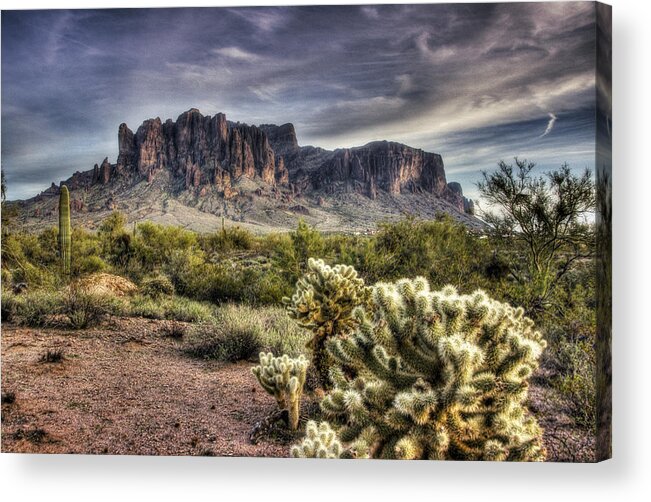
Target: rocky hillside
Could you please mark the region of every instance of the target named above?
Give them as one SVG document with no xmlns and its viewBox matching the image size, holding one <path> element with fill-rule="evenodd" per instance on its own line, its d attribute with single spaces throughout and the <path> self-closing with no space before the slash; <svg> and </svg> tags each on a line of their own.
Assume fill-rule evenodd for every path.
<svg viewBox="0 0 651 502">
<path fill-rule="evenodd" d="M 175 120 L 147 119 L 134 132 L 124 122 L 118 128 L 118 150 L 115 164 L 107 157 L 91 170 L 77 173 L 61 183 L 69 186 L 74 220 L 91 229 L 112 210 L 122 210 L 133 222 L 144 219 L 181 225 L 201 231 L 215 229 L 223 219 L 261 231 L 292 228 L 301 216 L 325 231 L 361 231 L 373 228 L 378 221 L 412 214 L 428 218 L 442 211 L 476 228 L 482 224 L 473 216 L 473 202 L 465 198 L 459 183 L 447 183 L 442 156 L 394 142 L 378 141 L 359 147 L 330 151 L 310 146 L 300 147 L 293 124 L 256 126 L 228 121 L 223 113 L 206 117 L 193 107 Z M 40 227 L 53 224 L 56 217 L 56 196 L 61 186 L 53 183 L 49 189 L 31 199 L 14 203 L 19 209 L 19 218 L 27 227 Z"/>
</svg>

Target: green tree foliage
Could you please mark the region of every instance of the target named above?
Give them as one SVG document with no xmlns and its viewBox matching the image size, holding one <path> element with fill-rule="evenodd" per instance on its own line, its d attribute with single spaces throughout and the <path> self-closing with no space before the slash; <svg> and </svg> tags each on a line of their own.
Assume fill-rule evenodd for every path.
<svg viewBox="0 0 651 502">
<path fill-rule="evenodd" d="M 561 280 L 579 260 L 594 256 L 594 228 L 586 222 L 586 216 L 595 209 L 595 190 L 590 171 L 586 169 L 581 176 L 574 175 L 567 164 L 556 170 L 537 177 L 533 173 L 534 163 L 515 158 L 515 165 L 508 165 L 502 160 L 498 165 L 498 170 L 491 173 L 483 172 L 483 180 L 477 184 L 481 195 L 491 209 L 483 213 L 483 217 L 490 226 L 492 236 L 507 254 L 511 274 L 519 284 L 527 286 L 527 308 L 539 312 L 546 306 L 550 295 Z"/>
<path fill-rule="evenodd" d="M 309 363 L 306 358 L 302 355 L 295 359 L 291 359 L 286 355 L 279 357 L 274 357 L 272 353 L 260 353 L 260 365 L 253 367 L 251 371 L 256 377 L 263 388 L 270 394 L 274 396 L 280 409 L 289 411 L 289 426 L 291 430 L 298 430 L 300 403 L 306 378 L 306 374 Z"/>
<path fill-rule="evenodd" d="M 324 238 L 317 230 L 311 227 L 302 219 L 300 219 L 296 230 L 290 234 L 289 246 L 282 246 L 277 249 L 276 259 L 277 265 L 283 272 L 286 278 L 290 284 L 294 284 L 303 274 L 308 269 L 308 259 L 312 257 L 318 257 L 323 256 L 324 244 Z"/>
<path fill-rule="evenodd" d="M 504 460 L 527 461 L 545 459 L 541 429 L 524 405 L 528 390 L 528 378 L 537 367 L 539 358 L 546 344 L 522 310 L 490 299 L 482 290 L 469 295 L 459 295 L 452 285 L 433 293 L 424 277 L 413 280 L 403 279 L 394 284 L 378 284 L 373 288 L 372 307 L 355 309 L 358 328 L 349 336 L 329 339 L 327 347 L 335 363 L 331 373 L 334 387 L 321 403 L 323 411 L 342 426 L 339 435 L 356 457 L 412 459 Z"/>
<path fill-rule="evenodd" d="M 408 217 L 398 222 L 382 224 L 377 234 L 365 243 L 360 243 L 360 253 L 355 266 L 370 283 L 382 280 L 396 280 L 402 277 L 425 276 L 432 284 L 440 286 L 450 284 L 469 290 L 486 285 L 484 271 L 490 258 L 490 253 L 486 242 L 473 233 L 465 226 L 454 221 L 449 216 L 440 216 L 436 221 L 423 221 Z"/>
<path fill-rule="evenodd" d="M 167 276 L 160 274 L 158 274 L 153 276 L 147 277 L 143 280 L 140 286 L 140 293 L 153 299 L 160 299 L 161 297 L 173 295 L 175 292 L 173 284 Z"/>
<path fill-rule="evenodd" d="M 70 201 L 68 188 L 64 185 L 60 188 L 59 209 L 59 232 L 58 236 L 60 260 L 61 260 L 61 271 L 64 276 L 69 276 L 71 271 L 71 242 L 72 235 L 70 217 Z"/>
<path fill-rule="evenodd" d="M 325 348 L 325 343 L 329 338 L 346 335 L 356 326 L 357 322 L 352 313 L 354 309 L 367 301 L 370 292 L 353 267 L 344 265 L 328 266 L 323 261 L 310 258 L 307 265 L 307 273 L 297 282 L 295 292 L 291 298 L 285 298 L 284 302 L 287 306 L 290 317 L 296 319 L 299 325 L 312 331 L 313 335 L 308 345 L 312 353 L 312 360 L 319 377 L 319 382 L 322 387 L 328 387 L 328 371 L 330 360 Z"/>
<path fill-rule="evenodd" d="M 99 227 L 97 234 L 100 239 L 103 257 L 111 264 L 126 272 L 130 261 L 133 257 L 134 253 L 133 248 L 133 235 L 126 230 L 126 218 L 122 213 L 115 211 L 104 220 Z"/>
</svg>

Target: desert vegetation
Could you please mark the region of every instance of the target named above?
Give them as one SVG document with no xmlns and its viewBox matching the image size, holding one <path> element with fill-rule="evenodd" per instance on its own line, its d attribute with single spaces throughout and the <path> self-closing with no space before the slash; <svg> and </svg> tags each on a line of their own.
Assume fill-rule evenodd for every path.
<svg viewBox="0 0 651 502">
<path fill-rule="evenodd" d="M 34 234 L 22 231 L 3 213 L 2 264 L 3 356 L 7 328 L 21 335 L 54 333 L 63 340 L 92 336 L 113 323 L 137 331 L 139 326 L 155 326 L 178 357 L 211 372 L 246 366 L 246 389 L 258 387 L 270 408 L 251 418 L 256 437 L 283 443 L 284 453 L 299 457 L 510 460 L 592 460 L 590 442 L 574 446 L 572 434 L 589 439 L 595 431 L 595 293 L 594 228 L 583 216 L 594 209 L 594 191 L 589 175 L 575 176 L 565 167 L 539 179 L 532 175 L 532 164 L 516 160 L 514 165 L 501 164 L 495 173 L 486 173 L 479 187 L 487 206 L 485 231 L 472 230 L 444 215 L 430 221 L 407 217 L 397 222 L 380 224 L 372 235 L 324 234 L 301 221 L 293 232 L 258 235 L 236 226 L 225 226 L 209 234 L 143 221 L 130 224 L 116 211 L 93 232 L 70 226 L 68 189 L 61 190 L 60 225 Z M 57 346 L 40 352 L 50 371 L 61 371 L 74 362 L 74 353 Z M 21 390 L 3 374 L 3 393 L 15 397 L 2 407 L 20 404 Z M 560 434 L 558 414 L 568 418 L 567 430 Z"/>
</svg>

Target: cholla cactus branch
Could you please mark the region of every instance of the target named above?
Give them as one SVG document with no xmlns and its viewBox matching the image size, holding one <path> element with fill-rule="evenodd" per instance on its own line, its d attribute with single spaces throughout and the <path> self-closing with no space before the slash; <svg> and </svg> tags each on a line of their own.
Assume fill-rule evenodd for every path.
<svg viewBox="0 0 651 502">
<path fill-rule="evenodd" d="M 286 355 L 279 357 L 274 357 L 272 353 L 260 353 L 260 365 L 252 368 L 252 372 L 266 391 L 274 396 L 280 409 L 287 409 L 289 416 L 289 425 L 291 430 L 296 430 L 298 426 L 301 399 L 306 377 L 306 373 L 309 361 L 302 355 L 295 359 L 291 359 Z"/>
<path fill-rule="evenodd" d="M 355 308 L 367 302 L 370 292 L 353 267 L 344 265 L 328 266 L 323 261 L 310 258 L 308 262 L 308 271 L 297 283 L 295 292 L 291 299 L 284 298 L 290 316 L 297 320 L 300 325 L 312 331 L 313 335 L 308 345 L 312 352 L 312 358 L 322 387 L 328 386 L 329 357 L 325 349 L 325 343 L 328 338 L 348 334 L 357 326 L 357 321 L 352 315 Z"/>
<path fill-rule="evenodd" d="M 334 387 L 321 403 L 324 412 L 343 425 L 338 436 L 358 451 L 375 458 L 498 460 L 543 460 L 545 455 L 539 425 L 527 412 L 524 405 L 528 390 L 528 378 L 537 367 L 539 357 L 546 344 L 522 310 L 490 299 L 481 290 L 469 295 L 459 295 L 452 286 L 435 293 L 430 290 L 426 279 L 419 278 L 374 286 L 370 307 L 355 310 L 358 327 L 350 336 L 330 339 L 327 348 L 335 364 L 331 376 Z"/>
<path fill-rule="evenodd" d="M 335 432 L 326 421 L 318 424 L 313 421 L 308 421 L 306 428 L 306 434 L 304 439 L 299 443 L 293 446 L 290 451 L 292 457 L 297 458 L 315 458 L 334 459 L 341 458 L 344 453 L 344 449 Z"/>
</svg>

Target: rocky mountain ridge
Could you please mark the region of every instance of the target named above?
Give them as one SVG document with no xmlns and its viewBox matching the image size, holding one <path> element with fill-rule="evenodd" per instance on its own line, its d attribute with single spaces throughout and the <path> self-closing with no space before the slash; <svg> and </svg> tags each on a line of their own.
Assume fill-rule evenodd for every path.
<svg viewBox="0 0 651 502">
<path fill-rule="evenodd" d="M 412 212 L 429 218 L 436 212 L 445 212 L 471 225 L 479 223 L 473 216 L 473 202 L 465 198 L 459 183 L 447 183 L 443 162 L 440 155 L 393 142 L 378 141 L 359 147 L 330 151 L 315 147 L 299 145 L 294 126 L 289 123 L 281 125 L 265 124 L 258 126 L 228 121 L 223 113 L 204 116 L 195 107 L 181 114 L 176 120 L 146 119 L 134 132 L 124 123 L 118 127 L 118 154 L 115 164 L 106 158 L 89 171 L 78 172 L 63 182 L 71 191 L 73 213 L 84 213 L 91 224 L 102 212 L 119 209 L 129 214 L 136 206 L 143 210 L 149 202 L 154 208 L 171 199 L 180 204 L 216 216 L 222 216 L 237 222 L 283 227 L 288 213 L 308 217 L 315 213 L 338 213 L 337 218 L 355 222 L 355 212 L 360 205 L 372 208 L 369 223 L 375 216 L 385 218 Z M 59 191 L 54 182 L 51 187 L 34 198 L 21 202 L 25 220 L 49 215 L 53 211 L 46 202 Z M 274 217 L 273 211 L 284 213 L 278 218 Z M 180 224 L 193 226 L 182 218 Z M 136 201 L 134 193 L 144 194 Z"/>
</svg>

